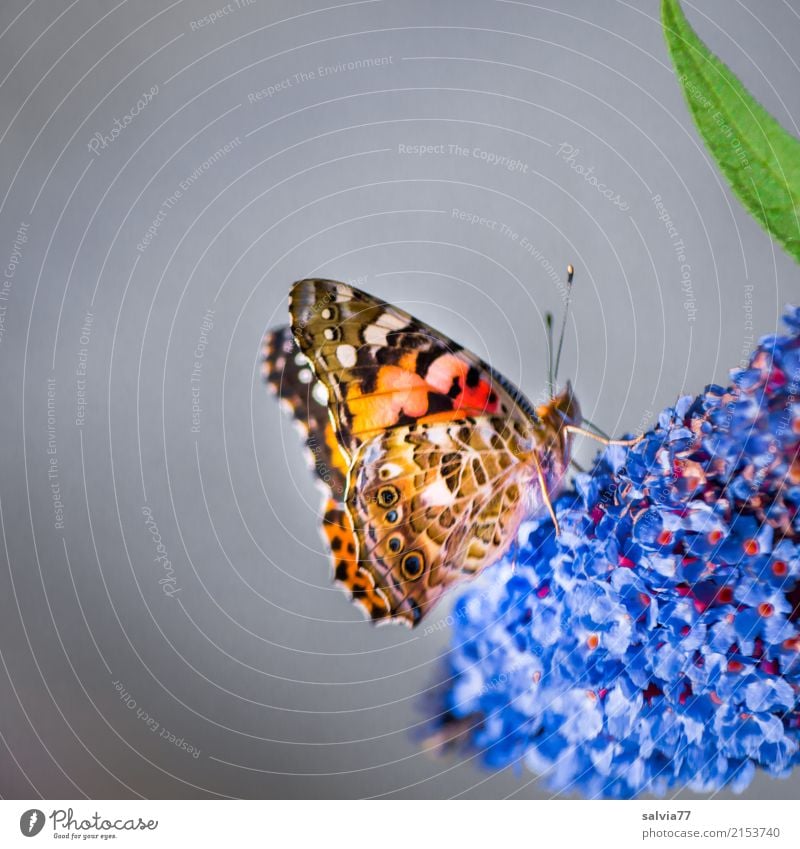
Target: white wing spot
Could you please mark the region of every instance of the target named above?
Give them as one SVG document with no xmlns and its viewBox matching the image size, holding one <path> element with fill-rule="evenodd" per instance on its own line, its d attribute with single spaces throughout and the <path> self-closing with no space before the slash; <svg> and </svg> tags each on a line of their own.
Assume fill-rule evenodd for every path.
<svg viewBox="0 0 800 849">
<path fill-rule="evenodd" d="M 389 480 L 398 476 L 402 472 L 402 468 L 400 465 L 393 463 L 384 463 L 379 470 L 379 476 L 381 480 Z"/>
<path fill-rule="evenodd" d="M 383 346 L 387 346 L 387 337 L 388 329 L 375 324 L 369 324 L 364 330 L 364 339 L 366 343 L 370 345 Z"/>
<path fill-rule="evenodd" d="M 421 494 L 421 500 L 426 506 L 433 507 L 445 507 L 453 504 L 455 500 L 454 494 L 450 490 L 445 481 L 440 479 L 425 488 Z"/>
<path fill-rule="evenodd" d="M 319 403 L 325 406 L 328 404 L 329 394 L 326 386 L 321 381 L 317 381 L 312 389 L 312 397 Z"/>
<path fill-rule="evenodd" d="M 341 365 L 347 368 L 353 367 L 356 363 L 356 350 L 353 345 L 345 344 L 337 346 L 336 355 Z"/>
<path fill-rule="evenodd" d="M 426 436 L 428 442 L 434 445 L 441 446 L 451 446 L 453 443 L 453 439 L 447 426 L 443 425 L 434 425 L 428 429 Z"/>
<path fill-rule="evenodd" d="M 383 312 L 377 320 L 377 324 L 390 330 L 399 330 L 408 326 L 407 320 L 390 312 Z"/>
</svg>

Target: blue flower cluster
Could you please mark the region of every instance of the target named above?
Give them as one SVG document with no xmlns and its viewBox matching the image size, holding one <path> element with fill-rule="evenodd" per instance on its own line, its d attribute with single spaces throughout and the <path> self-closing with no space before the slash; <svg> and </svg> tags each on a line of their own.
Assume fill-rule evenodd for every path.
<svg viewBox="0 0 800 849">
<path fill-rule="evenodd" d="M 728 785 L 740 792 L 760 767 L 776 778 L 788 775 L 800 756 L 800 308 L 789 308 L 785 318 L 790 333 L 762 339 L 747 368 L 734 372 L 730 389 L 711 385 L 697 398 L 686 397 L 660 415 L 657 426 L 632 448 L 610 447 L 555 505 L 562 533 L 556 537 L 549 517 L 525 525 L 526 543 L 516 558 L 489 570 L 458 600 L 438 737 L 461 729 L 492 768 L 523 761 L 555 790 L 589 796 L 630 797 L 643 792 L 661 794 L 676 786 L 707 793 Z"/>
</svg>

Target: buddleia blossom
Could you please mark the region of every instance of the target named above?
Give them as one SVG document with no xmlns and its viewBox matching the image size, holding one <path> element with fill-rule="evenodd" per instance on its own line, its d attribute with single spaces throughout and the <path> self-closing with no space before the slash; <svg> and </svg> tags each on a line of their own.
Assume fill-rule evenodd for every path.
<svg viewBox="0 0 800 849">
<path fill-rule="evenodd" d="M 556 790 L 591 796 L 627 797 L 685 786 L 704 793 L 729 785 L 742 791 L 759 767 L 775 777 L 785 777 L 800 758 L 800 309 L 792 307 L 785 316 L 788 334 L 763 338 L 746 369 L 734 371 L 730 388 L 711 385 L 697 398 L 685 397 L 661 413 L 656 426 L 631 448 L 610 447 L 555 505 L 562 534 L 556 537 L 549 517 L 526 524 L 515 566 L 507 561 L 488 571 L 457 601 L 439 737 L 461 727 L 490 768 L 522 761 Z"/>
</svg>

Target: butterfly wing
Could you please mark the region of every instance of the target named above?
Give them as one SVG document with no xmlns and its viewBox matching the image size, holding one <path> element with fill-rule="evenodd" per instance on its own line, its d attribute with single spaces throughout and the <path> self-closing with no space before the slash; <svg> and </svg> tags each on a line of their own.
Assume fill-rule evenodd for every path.
<svg viewBox="0 0 800 849">
<path fill-rule="evenodd" d="M 315 374 L 328 390 L 328 407 L 340 447 L 349 462 L 345 516 L 338 515 L 339 528 L 349 521 L 356 546 L 359 583 L 369 574 L 376 595 L 386 605 L 366 604 L 373 618 L 393 618 L 415 626 L 450 584 L 473 576 L 506 553 L 523 518 L 534 505 L 532 453 L 541 423 L 529 401 L 512 385 L 479 358 L 409 314 L 348 285 L 331 280 L 307 279 L 294 284 L 290 296 L 291 331 Z M 349 564 L 336 563 L 337 577 L 353 590 Z"/>
<path fill-rule="evenodd" d="M 326 388 L 316 378 L 307 358 L 300 350 L 294 340 L 289 327 L 283 327 L 266 334 L 262 347 L 262 367 L 263 375 L 269 387 L 280 399 L 297 424 L 304 438 L 308 461 L 314 470 L 325 491 L 339 501 L 343 501 L 348 467 L 347 461 L 340 448 L 328 411 Z"/>
<path fill-rule="evenodd" d="M 302 351 L 308 358 L 315 373 L 329 391 L 329 408 L 342 449 L 350 458 L 362 443 L 385 430 L 424 421 L 443 421 L 491 414 L 514 422 L 520 431 L 529 434 L 537 414 L 522 393 L 475 355 L 407 313 L 346 284 L 330 280 L 308 279 L 295 283 L 290 294 L 291 329 Z"/>
<path fill-rule="evenodd" d="M 269 387 L 280 399 L 299 427 L 304 437 L 308 462 L 314 470 L 323 490 L 322 533 L 330 549 L 336 579 L 345 586 L 375 620 L 389 615 L 388 601 L 376 587 L 372 573 L 358 562 L 356 543 L 352 522 L 344 502 L 348 464 L 339 446 L 328 411 L 326 389 L 317 381 L 305 355 L 299 350 L 288 326 L 270 332 L 265 336 L 262 348 L 264 377 Z"/>
<path fill-rule="evenodd" d="M 532 466 L 519 453 L 517 432 L 500 418 L 484 416 L 458 421 L 415 424 L 393 428 L 363 443 L 356 453 L 348 480 L 347 508 L 353 523 L 360 561 L 371 574 L 376 585 L 388 602 L 389 616 L 415 626 L 451 584 L 476 576 L 483 568 L 497 561 L 509 548 L 530 506 Z"/>
</svg>

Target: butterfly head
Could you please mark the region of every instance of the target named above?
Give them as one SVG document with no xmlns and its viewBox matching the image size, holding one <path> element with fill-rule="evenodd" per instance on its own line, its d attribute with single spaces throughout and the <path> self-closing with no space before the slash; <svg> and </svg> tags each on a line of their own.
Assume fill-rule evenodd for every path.
<svg viewBox="0 0 800 849">
<path fill-rule="evenodd" d="M 555 435 L 566 434 L 565 425 L 581 426 L 582 416 L 579 403 L 572 388 L 571 384 L 568 380 L 564 388 L 546 403 L 538 407 L 536 411 L 545 429 Z"/>
</svg>

